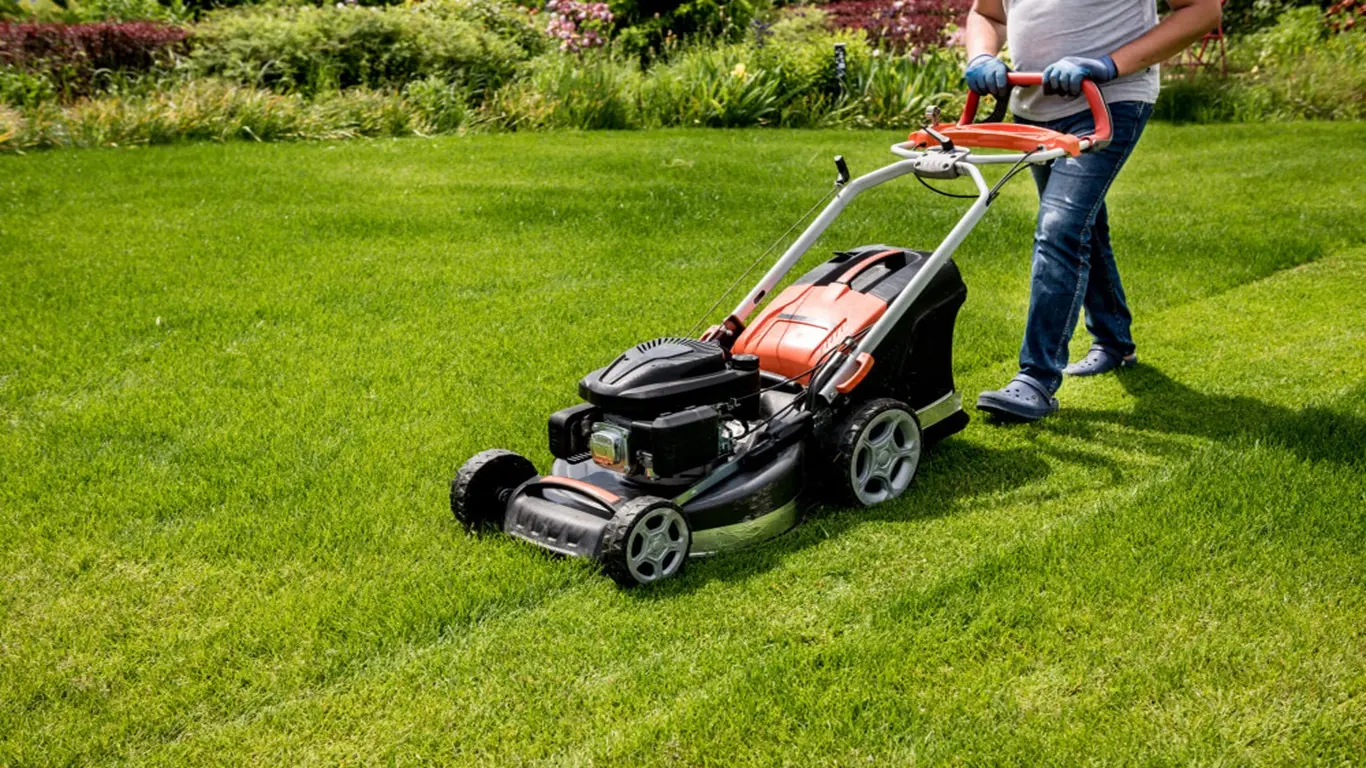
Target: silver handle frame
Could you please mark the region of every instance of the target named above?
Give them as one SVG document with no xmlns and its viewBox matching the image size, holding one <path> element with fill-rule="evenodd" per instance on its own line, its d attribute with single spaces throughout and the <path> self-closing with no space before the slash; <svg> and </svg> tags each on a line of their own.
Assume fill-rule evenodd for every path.
<svg viewBox="0 0 1366 768">
<path fill-rule="evenodd" d="M 1067 153 L 1059 149 L 1035 154 L 1015 153 L 1009 154 L 973 155 L 970 150 L 964 151 L 954 165 L 958 172 L 971 178 L 978 190 L 978 196 L 909 283 L 854 348 L 843 353 L 840 367 L 835 375 L 821 378 L 823 382 L 817 394 L 830 403 L 837 397 L 837 387 L 857 371 L 859 354 L 873 352 L 887 336 L 982 218 L 991 202 L 991 191 L 977 166 L 1010 163 L 1043 164 Z M 892 146 L 891 151 L 904 159 L 849 181 L 737 305 L 730 315 L 743 323 L 809 250 L 851 201 L 862 192 L 919 170 L 923 159 L 934 153 L 919 151 L 906 142 Z M 813 372 L 812 383 L 818 380 Z"/>
</svg>

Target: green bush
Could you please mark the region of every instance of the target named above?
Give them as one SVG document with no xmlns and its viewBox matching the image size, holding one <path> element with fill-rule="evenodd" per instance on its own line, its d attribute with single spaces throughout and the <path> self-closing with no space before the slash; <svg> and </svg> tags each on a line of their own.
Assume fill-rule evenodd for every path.
<svg viewBox="0 0 1366 768">
<path fill-rule="evenodd" d="M 872 57 L 849 71 L 849 94 L 854 103 L 848 110 L 850 122 L 860 126 L 884 128 L 908 128 L 919 125 L 927 106 L 934 104 L 942 106 L 961 98 L 962 62 L 956 52 L 939 51 L 928 53 L 917 59 L 909 56 L 883 55 Z"/>
<path fill-rule="evenodd" d="M 1242 86 L 1245 93 L 1235 117 L 1244 120 L 1264 118 L 1357 120 L 1366 118 L 1366 30 L 1332 36 L 1293 59 L 1266 67 L 1244 77 Z"/>
<path fill-rule="evenodd" d="M 486 109 L 486 119 L 496 126 L 507 129 L 622 129 L 639 127 L 641 76 L 636 64 L 604 54 L 586 54 L 582 57 L 550 54 L 531 63 L 516 80 L 497 92 Z"/>
<path fill-rule="evenodd" d="M 192 62 L 197 73 L 304 95 L 360 86 L 373 88 L 398 87 L 433 75 L 475 93 L 499 86 L 513 73 L 517 64 L 546 48 L 545 37 L 534 30 L 525 15 L 487 2 L 450 0 L 400 8 L 348 7 L 257 8 L 216 13 L 198 29 Z"/>
<path fill-rule="evenodd" d="M 1306 119 L 1366 120 L 1366 33 L 1344 33 L 1329 39 L 1305 54 L 1292 65 L 1276 65 L 1228 77 L 1206 74 L 1165 83 L 1154 114 L 1156 118 L 1178 122 L 1271 121 Z"/>
<path fill-rule="evenodd" d="M 1299 8 L 1284 12 L 1272 28 L 1235 40 L 1229 53 L 1235 72 L 1227 78 L 1207 73 L 1165 83 L 1154 117 L 1179 122 L 1198 122 L 1321 119 L 1353 120 L 1366 118 L 1366 29 L 1330 35 L 1317 8 Z"/>
<path fill-rule="evenodd" d="M 1323 12 L 1318 7 L 1302 7 L 1287 11 L 1278 18 L 1273 26 L 1256 33 L 1238 38 L 1230 48 L 1230 63 L 1237 69 L 1242 70 L 1259 67 L 1287 65 L 1315 50 L 1329 34 Z"/>
<path fill-rule="evenodd" d="M 666 52 L 677 42 L 705 41 L 710 43 L 739 41 L 750 31 L 752 22 L 772 8 L 771 0 L 607 0 L 618 27 L 617 43 L 624 52 L 649 62 Z"/>
<path fill-rule="evenodd" d="M 58 97 L 59 89 L 45 73 L 24 71 L 10 67 L 0 67 L 0 104 L 5 104 L 22 107 L 32 107 L 48 101 L 54 100 Z"/>
<path fill-rule="evenodd" d="M 798 6 L 800 7 L 785 8 L 778 12 L 775 18 L 766 28 L 766 46 L 781 46 L 797 43 L 805 43 L 820 39 L 828 34 L 826 22 L 828 14 L 817 6 Z"/>
<path fill-rule="evenodd" d="M 651 125 L 734 127 L 772 124 L 778 122 L 780 110 L 790 94 L 784 92 L 782 72 L 759 68 L 751 63 L 754 57 L 749 46 L 733 45 L 719 48 L 694 48 L 677 56 L 667 64 L 652 69 L 642 88 L 642 106 Z"/>
<path fill-rule="evenodd" d="M 1322 12 L 1333 0 L 1227 0 L 1223 7 L 1223 26 L 1229 33 L 1237 35 L 1249 34 L 1275 24 L 1285 11 L 1296 8 L 1314 8 Z"/>
</svg>

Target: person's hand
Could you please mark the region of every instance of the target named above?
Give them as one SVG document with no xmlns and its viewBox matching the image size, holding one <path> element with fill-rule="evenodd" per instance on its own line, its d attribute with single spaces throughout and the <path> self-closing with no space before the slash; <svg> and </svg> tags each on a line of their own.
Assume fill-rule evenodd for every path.
<svg viewBox="0 0 1366 768">
<path fill-rule="evenodd" d="M 1010 70 L 998 57 L 984 53 L 973 58 L 969 63 L 965 73 L 967 84 L 972 91 L 980 95 L 988 94 L 998 97 L 1005 95 L 1008 91 L 1007 77 Z"/>
<path fill-rule="evenodd" d="M 1082 91 L 1082 82 L 1087 78 L 1100 85 L 1117 77 L 1117 68 L 1112 58 L 1107 55 L 1097 59 L 1078 57 L 1066 57 L 1048 66 L 1042 74 L 1045 93 L 1062 94 L 1071 97 L 1079 96 Z"/>
</svg>

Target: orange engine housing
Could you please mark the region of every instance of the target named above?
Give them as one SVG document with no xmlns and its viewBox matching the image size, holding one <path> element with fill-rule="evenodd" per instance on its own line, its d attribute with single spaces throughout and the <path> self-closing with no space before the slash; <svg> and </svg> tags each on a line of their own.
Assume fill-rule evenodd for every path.
<svg viewBox="0 0 1366 768">
<path fill-rule="evenodd" d="M 758 355 L 763 370 L 786 377 L 797 377 L 799 384 L 808 385 L 809 372 L 829 350 L 857 332 L 876 323 L 888 308 L 888 302 L 874 295 L 857 290 L 850 285 L 859 274 L 898 251 L 883 251 L 864 258 L 833 283 L 801 283 L 790 286 L 774 299 L 736 340 L 732 349 L 733 353 Z"/>
<path fill-rule="evenodd" d="M 787 377 L 794 377 L 809 371 L 831 349 L 853 334 L 875 323 L 887 309 L 887 303 L 875 297 L 855 291 L 845 284 L 838 283 L 821 286 L 795 285 L 784 290 L 737 339 L 732 349 L 734 354 L 751 354 L 759 356 L 761 369 Z M 807 373 L 796 380 L 806 386 L 810 377 Z"/>
</svg>

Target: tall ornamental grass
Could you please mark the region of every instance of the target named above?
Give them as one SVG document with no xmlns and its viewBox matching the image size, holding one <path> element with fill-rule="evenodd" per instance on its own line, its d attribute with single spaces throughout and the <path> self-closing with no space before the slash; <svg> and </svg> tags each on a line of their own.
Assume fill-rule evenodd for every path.
<svg viewBox="0 0 1366 768">
<path fill-rule="evenodd" d="M 642 125 L 640 95 L 642 76 L 636 63 L 605 55 L 566 56 L 553 53 L 536 60 L 527 66 L 520 77 L 494 94 L 482 114 L 487 125 L 508 130 L 580 129 L 617 129 L 638 128 Z"/>
<path fill-rule="evenodd" d="M 313 99 L 215 80 L 194 80 L 162 92 L 126 98 L 112 97 L 82 100 L 69 106 L 50 103 L 26 110 L 0 106 L 0 151 L 65 147 L 128 146 L 172 143 L 187 140 L 246 140 L 267 141 L 427 135 L 458 130 L 468 121 L 462 94 L 444 94 L 444 83 L 413 84 L 402 92 L 358 88 Z"/>
</svg>

